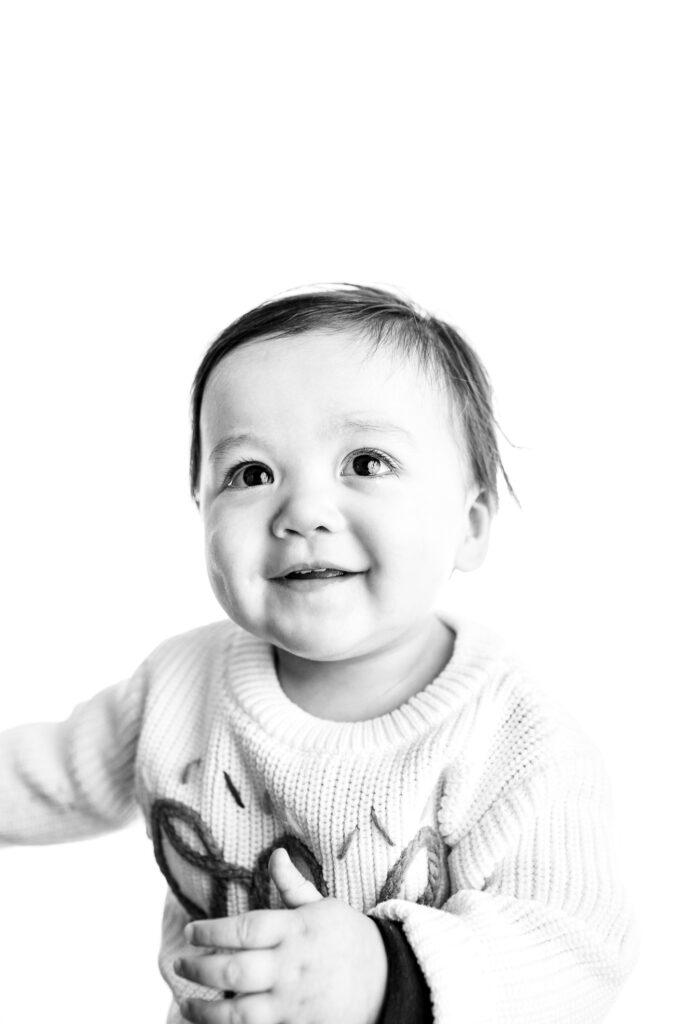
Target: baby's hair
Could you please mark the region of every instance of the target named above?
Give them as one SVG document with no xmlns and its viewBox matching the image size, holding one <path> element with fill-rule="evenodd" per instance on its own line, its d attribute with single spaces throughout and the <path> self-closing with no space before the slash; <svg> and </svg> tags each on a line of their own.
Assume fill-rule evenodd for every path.
<svg viewBox="0 0 683 1024">
<path fill-rule="evenodd" d="M 377 347 L 387 342 L 407 356 L 416 356 L 425 370 L 436 371 L 446 384 L 460 419 L 475 482 L 485 494 L 492 512 L 498 507 L 497 479 L 500 472 L 511 495 L 516 497 L 501 460 L 497 437 L 497 426 L 492 407 L 492 388 L 484 365 L 471 347 L 451 325 L 430 315 L 408 300 L 384 289 L 345 283 L 326 288 L 289 294 L 264 302 L 233 321 L 209 347 L 197 370 L 191 392 L 192 428 L 190 471 L 192 497 L 197 495 L 201 457 L 200 416 L 203 397 L 210 374 L 229 352 L 240 344 L 263 337 L 288 337 L 316 330 L 352 329 L 365 336 Z"/>
</svg>

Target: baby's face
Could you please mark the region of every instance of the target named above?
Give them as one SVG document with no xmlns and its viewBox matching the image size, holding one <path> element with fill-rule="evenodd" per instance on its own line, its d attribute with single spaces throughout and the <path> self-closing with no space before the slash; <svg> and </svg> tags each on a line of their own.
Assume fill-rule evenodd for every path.
<svg viewBox="0 0 683 1024">
<path fill-rule="evenodd" d="M 471 485 L 467 460 L 453 428 L 446 395 L 416 364 L 386 347 L 373 351 L 368 341 L 349 332 L 314 332 L 296 337 L 257 340 L 235 348 L 213 371 L 204 395 L 201 419 L 202 455 L 199 503 L 204 522 L 208 571 L 216 596 L 229 617 L 252 633 L 297 656 L 317 661 L 344 660 L 385 648 L 431 617 L 438 594 L 456 566 L 470 568 L 472 522 L 483 514 L 477 488 Z M 301 569 L 319 569 L 327 572 L 302 574 Z"/>
</svg>

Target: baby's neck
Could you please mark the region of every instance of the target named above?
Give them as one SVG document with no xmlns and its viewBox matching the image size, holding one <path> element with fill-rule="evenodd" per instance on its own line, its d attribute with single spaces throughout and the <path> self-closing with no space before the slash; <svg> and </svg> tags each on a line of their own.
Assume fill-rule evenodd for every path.
<svg viewBox="0 0 683 1024">
<path fill-rule="evenodd" d="M 333 721 L 359 721 L 371 719 L 390 712 L 419 692 L 443 670 L 453 653 L 454 633 L 435 615 L 413 633 L 371 654 L 341 661 L 327 662 L 309 661 L 276 648 L 277 674 L 284 693 L 303 710 L 320 718 Z"/>
</svg>

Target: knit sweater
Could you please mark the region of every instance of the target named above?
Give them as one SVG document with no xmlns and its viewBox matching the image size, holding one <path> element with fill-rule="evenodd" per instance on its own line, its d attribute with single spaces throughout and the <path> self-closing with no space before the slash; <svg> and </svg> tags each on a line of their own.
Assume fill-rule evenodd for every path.
<svg viewBox="0 0 683 1024">
<path fill-rule="evenodd" d="M 178 1001 L 185 996 L 222 997 L 174 975 L 173 960 L 187 952 L 182 931 L 190 918 L 223 916 L 281 904 L 266 870 L 270 851 L 281 845 L 324 895 L 335 896 L 373 917 L 399 922 L 429 986 L 435 1024 L 581 1024 L 602 1020 L 635 959 L 636 941 L 631 911 L 611 868 L 609 842 L 610 798 L 600 757 L 572 720 L 524 675 L 498 639 L 481 628 L 440 614 L 457 634 L 452 658 L 438 677 L 398 709 L 369 721 L 336 722 L 315 718 L 287 699 L 278 682 L 271 646 L 224 619 L 161 644 L 131 677 L 78 706 L 64 723 L 21 726 L 0 738 L 0 843 L 55 843 L 123 826 L 141 807 L 158 864 L 170 886 L 164 911 L 160 968 L 174 996 L 168 1022 L 179 1023 Z"/>
</svg>

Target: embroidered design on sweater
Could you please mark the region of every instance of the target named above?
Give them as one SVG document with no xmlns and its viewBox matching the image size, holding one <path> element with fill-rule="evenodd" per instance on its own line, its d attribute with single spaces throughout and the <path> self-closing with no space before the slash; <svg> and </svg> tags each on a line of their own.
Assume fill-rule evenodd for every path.
<svg viewBox="0 0 683 1024">
<path fill-rule="evenodd" d="M 228 887 L 231 882 L 241 885 L 247 893 L 250 909 L 268 909 L 271 905 L 270 895 L 271 889 L 268 862 L 273 851 L 280 846 L 285 849 L 300 872 L 310 879 L 323 896 L 328 896 L 328 888 L 320 865 L 310 850 L 298 837 L 286 833 L 278 837 L 258 855 L 254 869 L 225 861 L 219 845 L 197 811 L 179 801 L 168 799 L 157 799 L 151 807 L 151 829 L 155 858 L 174 895 L 192 919 L 214 918 L 226 916 Z M 166 852 L 166 843 L 184 861 L 207 875 L 210 880 L 210 896 L 208 912 L 184 893 L 169 864 Z M 185 831 L 191 835 L 195 846 L 186 841 L 181 834 L 178 826 L 185 826 Z"/>
<path fill-rule="evenodd" d="M 237 788 L 231 779 L 227 771 L 223 770 L 223 774 L 225 782 L 232 796 L 239 807 L 244 809 L 245 805 Z"/>
<path fill-rule="evenodd" d="M 371 806 L 370 816 L 372 822 L 385 840 L 391 847 L 396 845 L 378 819 L 374 806 Z"/>
<path fill-rule="evenodd" d="M 446 857 L 446 848 L 438 832 L 431 826 L 424 826 L 405 848 L 390 871 L 378 897 L 378 904 L 399 896 L 407 871 L 419 853 L 424 849 L 427 857 L 427 885 L 416 901 L 419 904 L 430 906 L 441 906 L 448 894 L 448 879 Z"/>
<path fill-rule="evenodd" d="M 271 909 L 271 882 L 268 870 L 268 862 L 273 851 L 279 847 L 284 848 L 299 871 L 312 882 L 323 897 L 329 895 L 329 889 L 319 862 L 303 841 L 292 833 L 283 833 L 272 841 L 257 857 L 253 869 L 225 861 L 219 844 L 197 811 L 180 801 L 159 798 L 153 804 L 151 810 L 151 829 L 155 858 L 175 897 L 192 919 L 223 917 L 227 914 L 228 886 L 233 882 L 245 890 L 250 909 Z M 410 867 L 423 850 L 426 856 L 426 884 L 416 903 L 439 908 L 448 896 L 448 880 L 445 845 L 439 833 L 431 826 L 424 826 L 405 848 L 389 872 L 379 892 L 378 903 L 400 896 Z M 168 847 L 183 861 L 208 876 L 210 887 L 208 910 L 200 906 L 185 893 L 170 867 L 167 852 Z M 361 829 L 357 826 L 346 839 L 337 856 L 342 860 Z M 373 815 L 372 820 L 388 843 L 392 843 Z"/>
<path fill-rule="evenodd" d="M 188 763 L 184 768 L 181 775 L 181 782 L 184 786 L 188 783 L 190 775 L 193 769 L 199 767 L 202 762 L 202 758 L 198 757 Z"/>
<path fill-rule="evenodd" d="M 360 827 L 357 823 L 353 830 L 345 838 L 337 854 L 337 859 L 342 860 L 345 858 L 351 846 L 353 841 L 360 833 Z"/>
<path fill-rule="evenodd" d="M 344 839 L 337 854 L 337 860 L 344 860 L 355 838 L 360 835 L 360 824 L 356 824 L 354 828 Z M 371 807 L 370 814 L 371 824 L 375 827 L 388 845 L 392 847 L 396 845 L 395 841 L 390 837 L 387 830 L 381 825 L 373 804 Z"/>
</svg>

